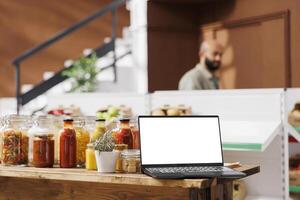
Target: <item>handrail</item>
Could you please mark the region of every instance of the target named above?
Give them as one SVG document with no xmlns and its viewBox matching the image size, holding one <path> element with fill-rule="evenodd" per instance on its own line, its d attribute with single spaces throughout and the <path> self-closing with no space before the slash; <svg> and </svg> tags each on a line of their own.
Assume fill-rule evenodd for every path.
<svg viewBox="0 0 300 200">
<path fill-rule="evenodd" d="M 20 73 L 20 65 L 22 61 L 44 49 L 61 39 L 73 32 L 81 28 L 89 23 L 95 19 L 104 15 L 109 12 L 113 13 L 112 14 L 112 18 L 111 27 L 112 27 L 111 40 L 114 44 L 116 37 L 116 12 L 118 7 L 126 3 L 126 0 L 115 0 L 106 6 L 95 12 L 89 16 L 68 28 L 60 32 L 49 39 L 45 41 L 33 48 L 26 51 L 22 54 L 13 60 L 12 64 L 15 65 L 16 90 L 17 108 L 17 113 L 19 113 L 20 107 L 21 105 L 25 105 L 25 102 L 22 102 L 23 98 L 27 102 L 41 94 L 47 90 L 44 89 L 53 87 L 53 84 L 56 84 L 62 81 L 64 79 L 61 77 L 56 80 L 57 81 L 51 83 L 52 87 L 46 86 L 43 90 L 39 89 L 39 93 L 38 90 L 30 91 L 23 95 L 21 95 L 20 88 L 21 88 Z M 113 54 L 113 63 L 112 67 L 113 67 L 115 78 L 114 82 L 117 80 L 116 65 L 117 57 L 116 59 L 115 45 L 113 44 L 112 48 Z M 27 98 L 29 94 L 34 94 L 34 97 Z M 39 84 L 37 87 L 41 86 Z"/>
<path fill-rule="evenodd" d="M 116 0 L 111 3 L 97 11 L 88 17 L 87 17 L 79 22 L 64 30 L 60 32 L 51 38 L 47 40 L 33 48 L 28 50 L 13 60 L 13 64 L 16 65 L 30 56 L 44 49 L 52 44 L 57 41 L 61 39 L 67 35 L 77 30 L 86 25 L 95 19 L 104 15 L 107 13 L 112 11 L 118 7 L 126 2 L 126 0 Z"/>
</svg>

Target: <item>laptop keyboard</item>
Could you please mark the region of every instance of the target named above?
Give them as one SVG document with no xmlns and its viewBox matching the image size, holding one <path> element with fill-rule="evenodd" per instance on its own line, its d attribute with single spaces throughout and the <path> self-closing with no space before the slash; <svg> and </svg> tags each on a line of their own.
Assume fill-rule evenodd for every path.
<svg viewBox="0 0 300 200">
<path fill-rule="evenodd" d="M 222 166 L 218 166 L 202 167 L 196 166 L 198 167 L 172 167 L 154 168 L 147 168 L 148 171 L 154 173 L 183 173 L 200 172 L 221 172 L 223 171 L 223 167 Z"/>
</svg>

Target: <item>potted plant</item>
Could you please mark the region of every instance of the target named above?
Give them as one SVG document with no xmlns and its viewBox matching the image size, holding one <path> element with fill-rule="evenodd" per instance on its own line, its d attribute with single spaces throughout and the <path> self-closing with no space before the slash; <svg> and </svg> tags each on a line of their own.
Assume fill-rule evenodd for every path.
<svg viewBox="0 0 300 200">
<path fill-rule="evenodd" d="M 92 92 L 96 89 L 95 88 L 98 83 L 97 79 L 97 75 L 100 73 L 100 69 L 96 67 L 96 63 L 98 59 L 97 55 L 94 53 L 89 57 L 87 57 L 83 56 L 79 59 L 75 61 L 71 67 L 63 72 L 62 75 L 72 79 L 72 87 L 70 91 L 68 92 Z"/>
<path fill-rule="evenodd" d="M 100 138 L 95 141 L 95 151 L 96 161 L 98 172 L 115 172 L 115 165 L 118 154 L 117 152 L 113 151 L 115 144 L 115 140 L 112 134 L 112 130 L 108 131 Z"/>
</svg>

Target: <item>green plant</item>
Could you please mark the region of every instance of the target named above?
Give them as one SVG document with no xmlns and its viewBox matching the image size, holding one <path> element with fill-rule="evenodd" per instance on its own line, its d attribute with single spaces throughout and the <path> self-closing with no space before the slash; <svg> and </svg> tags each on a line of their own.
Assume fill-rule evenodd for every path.
<svg viewBox="0 0 300 200">
<path fill-rule="evenodd" d="M 72 78 L 72 87 L 70 91 L 68 92 L 74 92 L 78 91 L 83 92 L 91 92 L 95 90 L 95 87 L 97 83 L 97 75 L 99 74 L 100 70 L 95 66 L 96 62 L 98 59 L 97 55 L 94 53 L 89 57 L 85 57 L 83 56 L 79 59 L 74 62 L 72 67 L 71 67 L 63 72 L 62 75 L 67 77 Z"/>
<path fill-rule="evenodd" d="M 108 131 L 100 138 L 95 141 L 94 146 L 95 150 L 97 150 L 101 152 L 108 151 L 113 151 L 113 150 L 115 146 L 115 140 L 112 134 L 112 131 L 110 130 Z"/>
</svg>

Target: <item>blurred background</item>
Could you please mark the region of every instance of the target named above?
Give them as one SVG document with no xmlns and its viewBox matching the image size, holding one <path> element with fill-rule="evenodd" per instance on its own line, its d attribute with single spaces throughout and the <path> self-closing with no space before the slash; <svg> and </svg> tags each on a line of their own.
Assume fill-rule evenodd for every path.
<svg viewBox="0 0 300 200">
<path fill-rule="evenodd" d="M 177 89 L 179 78 L 198 62 L 198 51 L 200 42 L 208 38 L 215 38 L 225 47 L 221 72 L 221 88 L 227 89 L 238 88 L 255 88 L 296 87 L 300 85 L 300 80 L 296 77 L 300 72 L 299 64 L 300 59 L 297 55 L 300 49 L 300 29 L 297 25 L 300 18 L 300 2 L 295 0 L 250 0 L 229 1 L 219 0 L 165 0 L 137 1 L 131 0 L 116 6 L 116 33 L 112 37 L 112 13 L 109 9 L 102 17 L 97 17 L 75 31 L 64 36 L 47 47 L 29 56 L 20 63 L 20 92 L 26 92 L 42 81 L 50 77 L 63 68 L 67 60 L 74 60 L 80 57 L 85 49 L 98 47 L 112 39 L 116 39 L 116 54 L 122 55 L 125 49 L 131 51 L 129 55 L 118 63 L 116 69 L 119 78 L 113 83 L 99 83 L 98 91 L 124 91 L 145 92 L 159 90 L 172 90 Z M 42 2 L 35 0 L 22 1 L 18 0 L 0 1 L 0 32 L 1 36 L 0 57 L 0 97 L 11 97 L 16 95 L 16 71 L 12 64 L 13 60 L 30 49 L 40 45 L 62 31 L 67 30 L 77 23 L 104 8 L 114 1 L 108 0 L 91 0 L 83 1 L 75 0 L 57 1 L 57 0 Z M 114 79 L 112 69 L 101 74 L 100 81 L 106 82 Z M 104 54 L 99 59 L 100 64 L 109 63 L 109 58 L 114 56 Z"/>
</svg>

